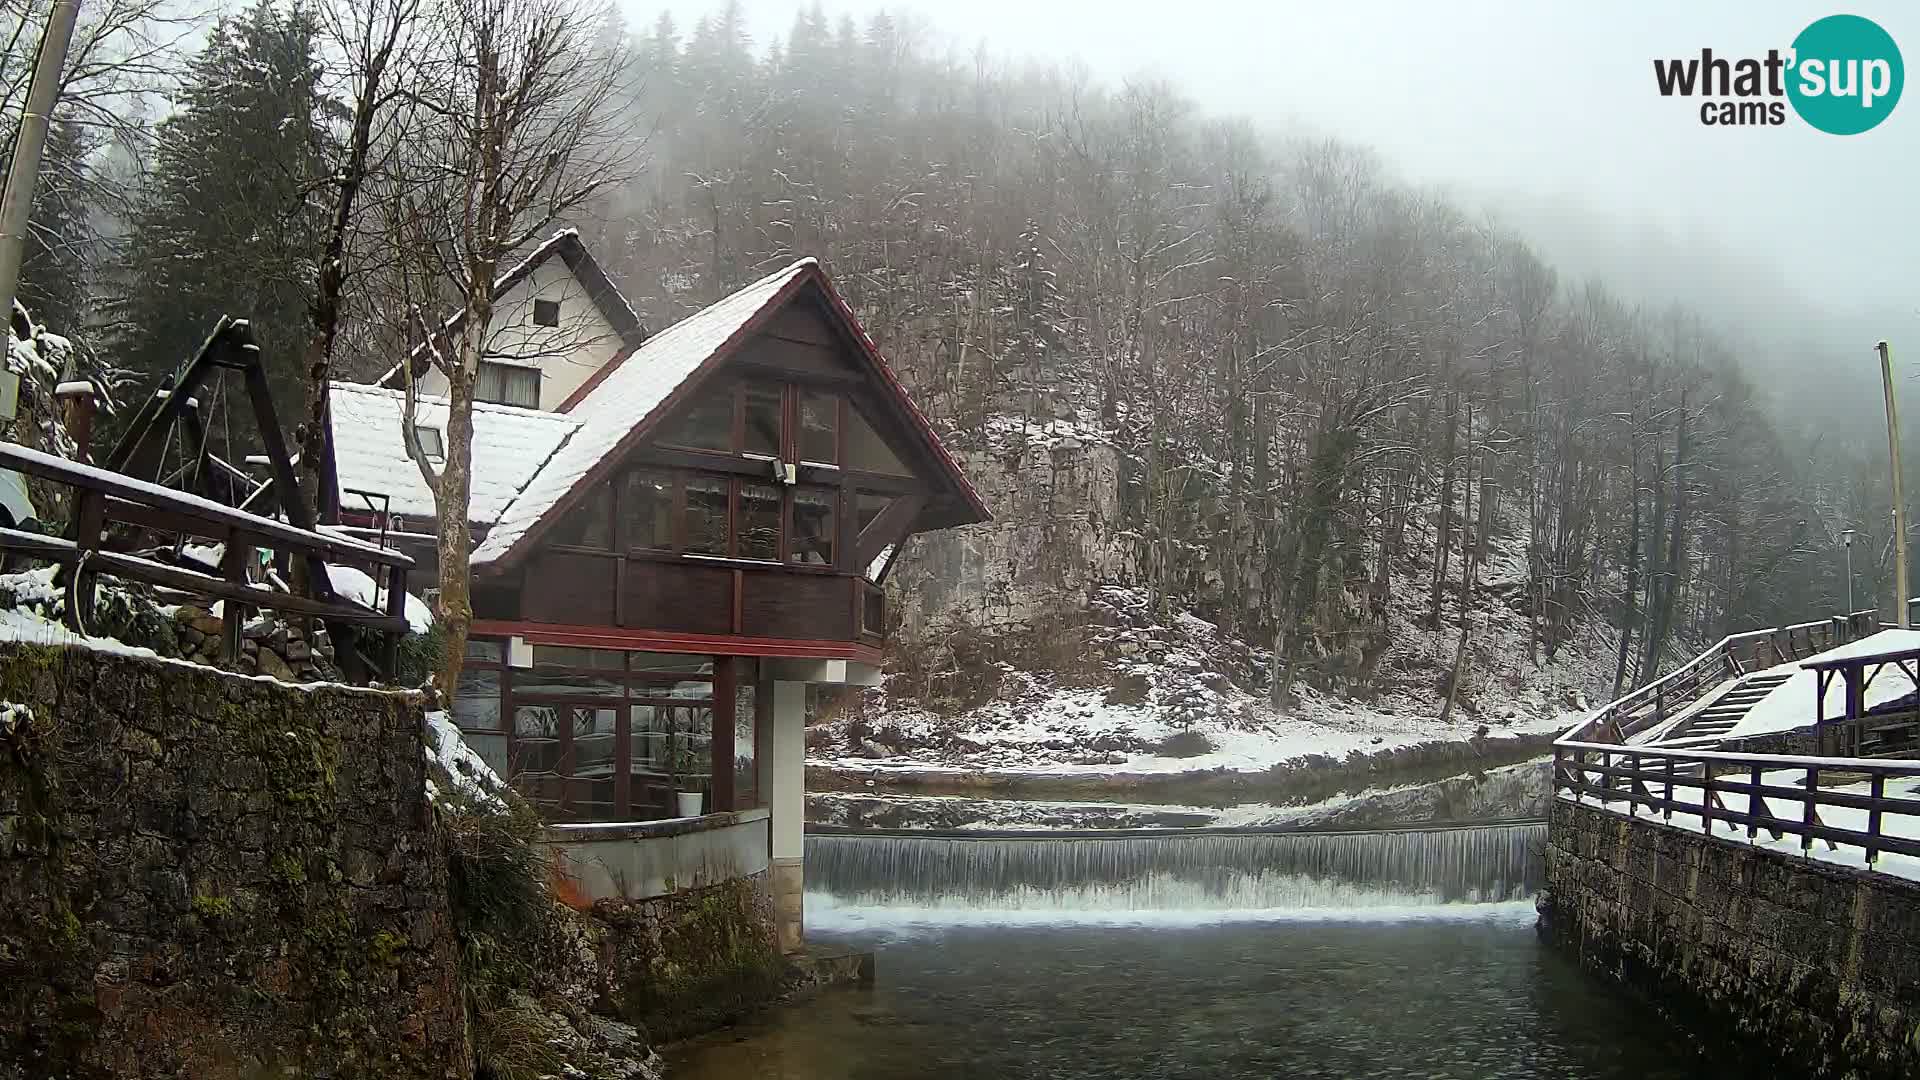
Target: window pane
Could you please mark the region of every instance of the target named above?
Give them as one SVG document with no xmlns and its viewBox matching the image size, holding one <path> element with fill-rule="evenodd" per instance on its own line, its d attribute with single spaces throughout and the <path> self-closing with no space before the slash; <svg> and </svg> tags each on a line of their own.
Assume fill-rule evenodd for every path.
<svg viewBox="0 0 1920 1080">
<path fill-rule="evenodd" d="M 714 450 L 732 450 L 733 412 L 733 385 L 724 383 L 707 388 L 677 416 L 664 425 L 660 438 L 662 442 L 680 446 Z"/>
<path fill-rule="evenodd" d="M 834 562 L 836 493 L 830 489 L 814 488 L 799 488 L 794 490 L 793 519 L 793 533 L 790 558 L 793 562 L 808 565 L 831 566 Z"/>
<path fill-rule="evenodd" d="M 666 772 L 668 753 L 668 719 L 663 708 L 644 704 L 630 706 L 631 754 L 630 771 L 637 775 L 651 773 L 659 774 Z M 633 798 L 636 803 L 641 802 L 640 784 L 636 782 Z"/>
<path fill-rule="evenodd" d="M 627 474 L 627 486 L 622 501 L 622 513 L 626 515 L 628 546 L 637 549 L 668 549 L 672 547 L 673 474 L 659 470 L 636 470 Z"/>
<path fill-rule="evenodd" d="M 712 710 L 706 705 L 658 706 L 670 733 L 668 768 L 680 790 L 705 790 L 705 778 L 711 777 L 711 754 Z"/>
<path fill-rule="evenodd" d="M 614 769 L 614 757 L 617 711 L 613 708 L 574 707 L 571 712 L 574 725 L 572 775 L 576 777 L 588 776 L 597 777 L 611 776 Z"/>
<path fill-rule="evenodd" d="M 514 709 L 514 734 L 518 742 L 552 739 L 557 744 L 560 728 L 560 716 L 563 706 L 551 705 L 519 705 Z"/>
<path fill-rule="evenodd" d="M 596 486 L 581 503 L 561 516 L 549 534 L 549 543 L 562 546 L 577 546 L 605 550 L 611 547 L 611 522 L 610 489 L 604 484 Z"/>
<path fill-rule="evenodd" d="M 777 488 L 760 484 L 742 483 L 741 490 L 739 532 L 735 553 L 738 557 L 773 560 L 779 557 L 778 545 L 781 501 L 781 491 Z"/>
<path fill-rule="evenodd" d="M 782 388 L 778 385 L 748 383 L 745 387 L 744 418 L 744 452 L 777 456 L 782 453 L 781 435 L 782 427 Z"/>
<path fill-rule="evenodd" d="M 624 668 L 624 653 L 618 650 L 536 645 L 533 648 L 533 662 L 536 669 L 549 668 L 563 668 L 619 671 Z"/>
<path fill-rule="evenodd" d="M 502 659 L 502 642 L 497 640 L 468 638 L 465 648 L 464 655 L 467 660 L 472 661 L 499 663 Z"/>
<path fill-rule="evenodd" d="M 728 480 L 699 477 L 686 480 L 686 548 L 687 552 L 721 555 L 728 554 Z"/>
<path fill-rule="evenodd" d="M 847 460 L 844 464 L 850 469 L 894 476 L 907 476 L 912 474 L 895 455 L 888 445 L 855 409 L 850 408 L 847 438 Z"/>
<path fill-rule="evenodd" d="M 475 400 L 537 409 L 540 383 L 540 371 L 534 368 L 524 368 L 492 361 L 481 361 L 477 369 L 474 390 Z"/>
<path fill-rule="evenodd" d="M 707 655 L 640 652 L 628 653 L 630 670 L 636 674 L 647 673 L 702 675 L 710 676 L 713 670 L 713 658 Z"/>
<path fill-rule="evenodd" d="M 496 732 L 501 730 L 501 710 L 500 673 L 496 670 L 463 668 L 452 703 L 452 715 L 457 725 L 464 729 Z"/>
<path fill-rule="evenodd" d="M 757 781 L 755 735 L 755 707 L 757 664 L 754 659 L 737 657 L 732 660 L 736 680 L 734 761 L 736 803 L 732 809 L 745 809 L 757 806 Z M 716 806 L 715 810 L 730 809 Z"/>
<path fill-rule="evenodd" d="M 837 463 L 837 415 L 840 398 L 836 395 L 805 390 L 800 396 L 799 457 L 804 461 L 827 463 Z"/>
</svg>

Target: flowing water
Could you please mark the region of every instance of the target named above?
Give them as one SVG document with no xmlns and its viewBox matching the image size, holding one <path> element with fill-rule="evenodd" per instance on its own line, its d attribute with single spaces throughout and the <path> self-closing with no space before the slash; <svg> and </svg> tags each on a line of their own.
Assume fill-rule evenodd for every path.
<svg viewBox="0 0 1920 1080">
<path fill-rule="evenodd" d="M 1090 839 L 808 838 L 808 935 L 814 943 L 875 950 L 878 976 L 871 988 L 833 990 L 678 1049 L 670 1066 L 675 1080 L 882 1080 L 928 1078 L 1540 1078 L 1575 1080 L 1715 1080 L 1718 1076 L 1679 1032 L 1539 944 L 1532 926 L 1539 825 L 1426 832 L 1308 836 L 1192 835 Z"/>
</svg>

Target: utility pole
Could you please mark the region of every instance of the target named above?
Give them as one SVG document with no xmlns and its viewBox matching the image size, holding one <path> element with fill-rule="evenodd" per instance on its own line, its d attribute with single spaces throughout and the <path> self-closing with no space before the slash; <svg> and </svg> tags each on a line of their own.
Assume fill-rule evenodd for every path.
<svg viewBox="0 0 1920 1080">
<path fill-rule="evenodd" d="M 1898 426 L 1888 342 L 1883 340 L 1876 345 L 1882 369 L 1885 406 L 1887 415 L 1895 556 L 1896 623 L 1899 628 L 1909 628 L 1908 540 L 1904 521 L 1902 477 Z"/>
<path fill-rule="evenodd" d="M 33 78 L 16 133 L 4 191 L 0 196 L 0 311 L 10 322 L 40 162 L 60 84 L 60 77 L 77 17 L 78 0 L 54 0 L 37 56 Z"/>
</svg>

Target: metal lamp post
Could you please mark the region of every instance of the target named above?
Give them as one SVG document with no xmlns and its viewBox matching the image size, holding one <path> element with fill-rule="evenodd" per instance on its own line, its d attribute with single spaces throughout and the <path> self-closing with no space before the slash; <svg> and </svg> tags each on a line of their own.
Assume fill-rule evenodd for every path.
<svg viewBox="0 0 1920 1080">
<path fill-rule="evenodd" d="M 1845 550 L 1846 564 L 1846 612 L 1849 617 L 1854 613 L 1853 570 L 1852 551 L 1856 530 L 1849 528 L 1840 533 Z"/>
<path fill-rule="evenodd" d="M 1888 343 L 1884 340 L 1877 343 L 1876 347 L 1882 370 L 1889 443 L 1891 488 L 1895 554 L 1896 625 L 1902 629 L 1910 627 L 1909 610 L 1907 539 L 1905 530 L 1899 436 Z"/>
</svg>

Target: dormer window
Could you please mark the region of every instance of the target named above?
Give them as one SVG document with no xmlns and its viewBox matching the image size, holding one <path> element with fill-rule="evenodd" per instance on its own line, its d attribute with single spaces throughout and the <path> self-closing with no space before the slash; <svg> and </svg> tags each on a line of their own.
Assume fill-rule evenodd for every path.
<svg viewBox="0 0 1920 1080">
<path fill-rule="evenodd" d="M 550 327 L 558 327 L 560 323 L 560 306 L 557 300 L 536 299 L 533 303 L 532 314 L 532 320 L 535 325 Z"/>
</svg>

